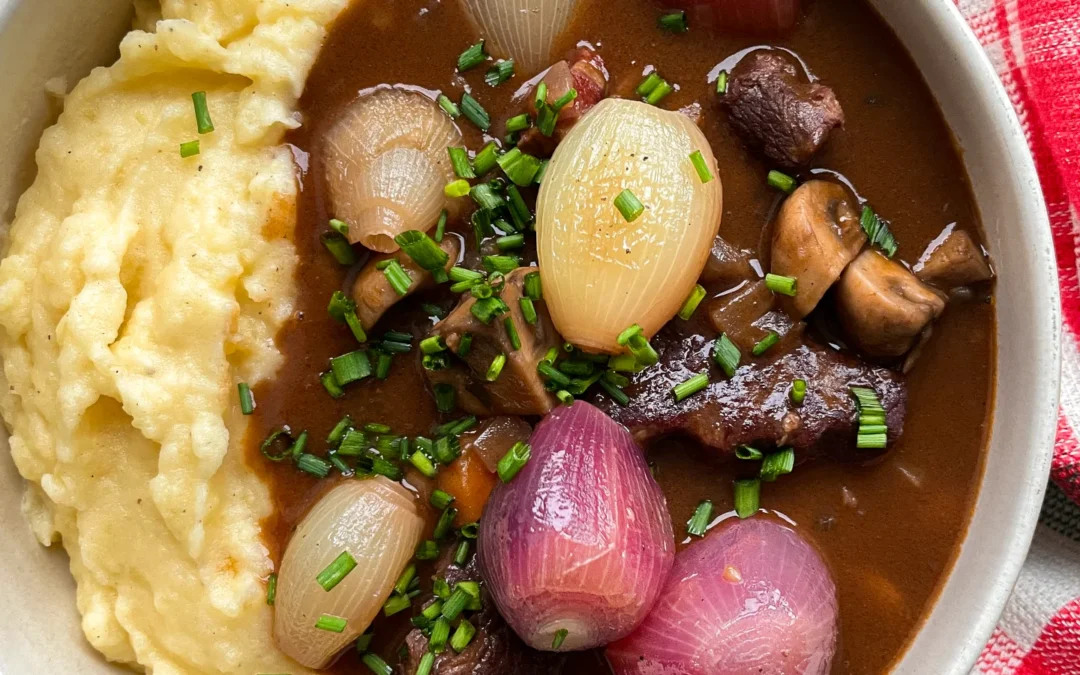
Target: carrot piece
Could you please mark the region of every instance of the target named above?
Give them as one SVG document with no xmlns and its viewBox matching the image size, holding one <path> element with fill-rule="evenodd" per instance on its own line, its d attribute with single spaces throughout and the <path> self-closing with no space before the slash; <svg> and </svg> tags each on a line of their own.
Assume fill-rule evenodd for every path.
<svg viewBox="0 0 1080 675">
<path fill-rule="evenodd" d="M 496 483 L 496 476 L 488 470 L 478 453 L 470 448 L 450 465 L 438 473 L 438 488 L 456 497 L 453 504 L 458 510 L 455 526 L 460 526 L 480 519 L 485 505 Z"/>
</svg>

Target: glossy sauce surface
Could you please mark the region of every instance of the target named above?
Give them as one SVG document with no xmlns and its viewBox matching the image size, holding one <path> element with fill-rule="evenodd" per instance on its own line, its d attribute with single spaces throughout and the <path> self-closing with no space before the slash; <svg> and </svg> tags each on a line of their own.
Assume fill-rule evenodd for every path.
<svg viewBox="0 0 1080 675">
<path fill-rule="evenodd" d="M 903 438 L 879 464 L 864 467 L 823 464 L 804 466 L 763 488 L 762 506 L 794 524 L 821 549 L 838 583 L 842 637 L 832 671 L 834 675 L 879 674 L 900 654 L 928 610 L 962 540 L 977 489 L 991 411 L 994 316 L 992 296 L 951 304 L 907 380 L 910 394 Z M 396 358 L 389 379 L 352 385 L 340 401 L 329 398 L 318 379 L 329 358 L 357 348 L 348 330 L 328 317 L 325 309 L 332 291 L 349 288 L 350 272 L 332 263 L 318 241 L 331 214 L 322 177 L 321 137 L 341 109 L 367 88 L 398 82 L 460 98 L 463 81 L 492 115 L 492 135 L 502 135 L 503 121 L 521 111 L 511 96 L 533 73 L 522 73 L 494 90 L 483 83 L 484 67 L 460 76 L 453 71 L 458 54 L 477 40 L 455 0 L 397 0 L 359 3 L 338 21 L 309 79 L 302 103 L 304 126 L 291 135 L 303 181 L 295 237 L 299 258 L 297 315 L 277 340 L 287 359 L 277 379 L 256 389 L 257 407 L 248 441 L 250 464 L 265 475 L 278 509 L 266 524 L 267 543 L 277 560 L 298 520 L 325 486 L 288 465 L 267 463 L 258 452 L 263 437 L 280 424 L 311 431 L 310 452 L 324 453 L 326 434 L 345 413 L 358 422 L 382 422 L 404 436 L 427 434 L 434 423 L 453 418 L 438 415 L 421 373 L 418 350 Z M 847 117 L 846 128 L 836 132 L 813 166 L 840 173 L 893 224 L 901 259 L 914 263 L 924 248 L 950 222 L 982 238 L 965 174 L 951 137 L 924 82 L 894 35 L 862 0 L 816 0 L 792 35 L 772 43 L 793 50 L 838 96 Z M 724 189 L 724 216 L 719 233 L 737 246 L 758 250 L 780 197 L 764 183 L 769 167 L 748 152 L 728 128 L 707 75 L 730 56 L 761 41 L 693 29 L 685 35 L 667 35 L 655 29 L 658 10 L 645 0 L 620 1 L 617 21 L 605 0 L 585 0 L 552 60 L 583 40 L 596 47 L 611 74 L 610 93 L 630 91 L 652 65 L 680 89 L 662 103 L 668 110 L 699 102 L 705 114 L 703 128 L 717 158 Z M 712 460 L 706 451 L 676 439 L 647 448 L 668 501 L 678 542 L 685 538 L 685 523 L 701 499 L 712 499 L 718 513 L 730 512 L 733 466 Z M 438 291 L 400 302 L 373 331 L 407 330 L 422 338 L 433 321 L 419 307 L 423 301 L 453 307 L 449 292 Z M 601 656 L 574 656 L 564 673 L 606 673 Z M 374 625 L 389 661 L 405 624 L 379 625 Z M 485 142 L 474 126 L 460 119 L 467 147 L 476 152 Z M 367 671 L 350 655 L 337 663 L 335 673 Z M 464 222 L 451 227 L 466 233 Z"/>
</svg>

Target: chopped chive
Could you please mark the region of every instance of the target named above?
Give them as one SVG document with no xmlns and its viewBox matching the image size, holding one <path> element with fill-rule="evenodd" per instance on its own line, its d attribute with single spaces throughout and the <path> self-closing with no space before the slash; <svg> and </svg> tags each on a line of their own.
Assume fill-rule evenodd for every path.
<svg viewBox="0 0 1080 675">
<path fill-rule="evenodd" d="M 506 362 L 507 358 L 505 354 L 499 353 L 493 360 L 490 365 L 486 374 L 486 380 L 490 382 L 496 381 L 499 377 Z"/>
<path fill-rule="evenodd" d="M 505 82 L 513 77 L 515 71 L 514 66 L 514 61 L 511 59 L 499 62 L 491 67 L 485 74 L 485 83 L 492 87 L 495 87 Z"/>
<path fill-rule="evenodd" d="M 448 147 L 447 149 L 450 159 L 452 167 L 456 176 L 461 179 L 471 179 L 477 177 L 472 167 L 466 150 L 458 147 Z"/>
<path fill-rule="evenodd" d="M 379 261 L 375 263 L 375 269 L 379 271 L 384 271 L 390 264 L 393 260 L 392 258 L 388 258 Z"/>
<path fill-rule="evenodd" d="M 636 92 L 641 97 L 646 97 L 654 91 L 660 84 L 663 80 L 656 71 L 648 75 L 637 87 Z"/>
<path fill-rule="evenodd" d="M 488 325 L 497 316 L 501 315 L 509 310 L 508 306 L 498 297 L 489 297 L 491 298 L 479 299 L 474 303 L 470 309 L 471 314 L 483 323 Z"/>
<path fill-rule="evenodd" d="M 268 576 L 267 583 L 266 604 L 270 606 L 274 606 L 276 598 L 277 578 L 277 573 L 273 573 Z"/>
<path fill-rule="evenodd" d="M 338 386 L 342 387 L 353 382 L 363 379 L 371 375 L 371 367 L 367 353 L 361 349 L 330 359 L 330 366 L 334 379 Z"/>
<path fill-rule="evenodd" d="M 779 342 L 780 336 L 775 332 L 770 331 L 767 336 L 757 343 L 756 343 L 752 349 L 752 354 L 756 357 L 760 357 Z"/>
<path fill-rule="evenodd" d="M 708 378 L 708 374 L 703 372 L 698 374 L 679 384 L 673 387 L 672 391 L 676 402 L 680 402 L 684 400 L 688 397 L 706 388 L 709 382 Z"/>
<path fill-rule="evenodd" d="M 490 115 L 477 100 L 467 93 L 462 95 L 461 108 L 464 115 L 467 118 L 482 131 L 487 131 L 490 127 Z"/>
<path fill-rule="evenodd" d="M 344 391 L 337 381 L 332 371 L 327 371 L 320 374 L 320 381 L 327 392 L 334 399 L 340 398 L 344 395 Z"/>
<path fill-rule="evenodd" d="M 612 384 L 620 388 L 623 388 L 629 386 L 630 382 L 628 378 L 612 370 L 609 370 L 603 374 L 603 380 Z"/>
<path fill-rule="evenodd" d="M 617 337 L 617 344 L 625 347 L 633 336 L 642 334 L 643 330 L 640 325 L 634 324 L 623 330 Z"/>
<path fill-rule="evenodd" d="M 687 524 L 687 531 L 689 535 L 699 537 L 704 535 L 707 527 L 711 519 L 713 508 L 712 502 L 708 500 L 704 500 L 698 506 Z"/>
<path fill-rule="evenodd" d="M 439 540 L 443 539 L 451 532 L 453 521 L 457 514 L 457 508 L 449 507 L 443 510 L 437 522 L 432 535 L 435 540 Z"/>
<path fill-rule="evenodd" d="M 728 338 L 726 334 L 722 334 L 714 343 L 713 356 L 714 361 L 725 373 L 729 378 L 733 376 L 739 365 L 741 358 L 741 354 L 737 346 Z"/>
<path fill-rule="evenodd" d="M 454 410 L 456 403 L 456 391 L 452 385 L 441 383 L 433 387 L 437 409 L 441 412 L 448 413 Z"/>
<path fill-rule="evenodd" d="M 392 288 L 399 296 L 403 296 L 407 295 L 412 284 L 412 279 L 396 259 L 393 259 L 383 272 L 385 277 Z"/>
<path fill-rule="evenodd" d="M 326 614 L 322 614 L 315 624 L 315 628 L 336 633 L 342 633 L 347 625 L 347 619 L 340 617 Z"/>
<path fill-rule="evenodd" d="M 389 597 L 384 604 L 383 609 L 384 616 L 389 617 L 399 613 L 411 607 L 411 598 L 406 594 L 394 594 Z"/>
<path fill-rule="evenodd" d="M 347 310 L 344 316 L 346 324 L 349 326 L 350 330 L 357 341 L 363 343 L 367 341 L 367 336 L 362 324 L 354 308 Z"/>
<path fill-rule="evenodd" d="M 886 412 L 873 389 L 865 387 L 850 387 L 850 391 L 854 395 L 859 413 L 859 426 L 856 447 L 860 449 L 882 449 L 886 447 L 888 440 L 887 433 Z"/>
<path fill-rule="evenodd" d="M 434 582 L 433 593 L 441 599 L 437 599 L 422 610 L 421 616 L 432 622 L 441 615 L 443 607 L 443 601 L 449 598 L 450 591 L 444 579 L 436 579 Z"/>
<path fill-rule="evenodd" d="M 180 154 L 181 158 L 189 158 L 200 154 L 200 141 L 197 139 L 192 141 L 186 142 L 180 144 Z"/>
<path fill-rule="evenodd" d="M 377 675 L 392 675 L 393 669 L 378 655 L 372 652 L 366 652 L 361 659 L 368 669 Z"/>
<path fill-rule="evenodd" d="M 534 182 L 538 185 L 542 184 L 544 175 L 545 175 L 547 170 L 550 163 L 550 159 L 545 159 L 541 161 L 541 165 L 539 170 L 534 178 Z"/>
<path fill-rule="evenodd" d="M 624 189 L 614 200 L 614 204 L 624 218 L 628 222 L 632 222 L 638 218 L 644 211 L 645 207 L 629 189 Z"/>
<path fill-rule="evenodd" d="M 794 449 L 789 447 L 768 455 L 763 460 L 760 471 L 760 479 L 767 482 L 774 482 L 779 476 L 791 473 L 794 467 L 795 461 Z"/>
<path fill-rule="evenodd" d="M 552 644 L 552 650 L 556 650 L 560 649 L 565 640 L 568 635 L 568 629 L 562 628 L 557 630 L 554 636 Z"/>
<path fill-rule="evenodd" d="M 557 111 L 559 111 L 572 102 L 577 99 L 578 93 L 575 88 L 570 88 L 552 104 L 552 108 Z"/>
<path fill-rule="evenodd" d="M 324 569 L 317 575 L 316 580 L 323 589 L 328 592 L 334 588 L 341 581 L 356 567 L 357 563 L 354 557 L 345 549 Z"/>
<path fill-rule="evenodd" d="M 523 234 L 518 233 L 497 238 L 495 242 L 500 251 L 514 250 L 523 248 L 525 244 L 525 238 Z"/>
<path fill-rule="evenodd" d="M 429 478 L 433 478 L 437 474 L 437 470 L 431 459 L 421 451 L 417 450 L 409 457 L 409 461 L 416 469 Z"/>
<path fill-rule="evenodd" d="M 473 169 L 477 176 L 482 176 L 489 172 L 497 163 L 498 154 L 496 146 L 494 142 L 489 142 L 476 156 L 473 161 Z"/>
<path fill-rule="evenodd" d="M 458 584 L 450 596 L 443 604 L 442 618 L 448 621 L 452 621 L 456 619 L 465 608 L 469 601 L 470 597 L 469 593 Z"/>
<path fill-rule="evenodd" d="M 470 281 L 478 281 L 483 279 L 484 277 L 483 273 L 466 268 L 454 266 L 450 269 L 448 275 L 450 280 L 455 282 Z"/>
<path fill-rule="evenodd" d="M 408 591 L 409 587 L 415 578 L 417 569 L 415 563 L 410 563 L 400 575 L 394 587 L 394 592 L 400 594 L 404 594 Z"/>
<path fill-rule="evenodd" d="M 747 461 L 756 461 L 764 458 L 764 453 L 750 446 L 743 445 L 736 448 L 735 454 L 737 459 Z"/>
<path fill-rule="evenodd" d="M 461 114 L 459 107 L 448 96 L 441 94 L 437 98 L 437 103 L 450 118 L 457 119 Z"/>
<path fill-rule="evenodd" d="M 207 95 L 205 91 L 200 91 L 192 94 L 197 125 L 197 130 L 200 135 L 209 133 L 214 131 L 214 126 L 211 120 L 207 102 Z"/>
<path fill-rule="evenodd" d="M 503 324 L 512 348 L 515 351 L 521 349 L 521 341 L 515 324 L 511 316 L 508 316 L 503 319 Z"/>
<path fill-rule="evenodd" d="M 445 318 L 447 312 L 437 305 L 430 303 L 422 303 L 420 307 L 429 317 L 433 317 L 437 319 Z"/>
<path fill-rule="evenodd" d="M 882 219 L 868 206 L 864 206 L 860 218 L 860 225 L 865 232 L 871 244 L 879 248 L 890 258 L 896 255 L 898 246 L 895 238 L 891 231 L 887 222 Z"/>
<path fill-rule="evenodd" d="M 574 402 L 575 398 L 569 391 L 565 390 L 559 390 L 555 393 L 558 400 L 565 405 L 570 405 Z"/>
<path fill-rule="evenodd" d="M 734 481 L 734 504 L 736 513 L 740 519 L 748 518 L 756 513 L 760 507 L 760 493 L 761 481 L 758 479 L 743 479 Z"/>
<path fill-rule="evenodd" d="M 496 255 L 492 256 L 482 256 L 482 263 L 489 273 L 495 273 L 508 274 L 520 266 L 520 259 L 515 256 L 509 255 Z"/>
<path fill-rule="evenodd" d="M 504 200 L 496 191 L 492 183 L 481 183 L 471 188 L 469 193 L 474 202 L 483 210 L 493 212 L 499 210 L 504 204 Z"/>
<path fill-rule="evenodd" d="M 455 564 L 460 567 L 465 566 L 468 556 L 470 544 L 468 539 L 462 539 L 459 543 L 455 553 L 454 560 Z"/>
<path fill-rule="evenodd" d="M 346 237 L 335 230 L 331 230 L 320 235 L 320 240 L 323 245 L 331 254 L 340 265 L 353 265 L 357 260 L 355 252 Z"/>
<path fill-rule="evenodd" d="M 438 510 L 442 511 L 448 507 L 455 499 L 452 495 L 440 489 L 434 490 L 429 498 L 431 505 Z"/>
<path fill-rule="evenodd" d="M 769 170 L 767 177 L 767 181 L 768 185 L 785 193 L 790 194 L 794 191 L 797 185 L 796 179 L 791 176 L 779 171 L 773 170 Z"/>
<path fill-rule="evenodd" d="M 241 411 L 243 415 L 251 415 L 255 408 L 255 401 L 249 385 L 244 382 L 238 383 L 238 389 Z"/>
<path fill-rule="evenodd" d="M 543 360 L 538 363 L 537 368 L 538 372 L 548 380 L 562 387 L 567 387 L 570 383 L 570 378 L 549 362 Z"/>
<path fill-rule="evenodd" d="M 479 528 L 479 523 L 476 522 L 465 524 L 460 530 L 462 536 L 468 539 L 477 539 Z"/>
<path fill-rule="evenodd" d="M 470 353 L 472 341 L 473 338 L 471 333 L 465 333 L 460 339 L 457 351 L 457 355 L 462 358 L 466 357 Z"/>
<path fill-rule="evenodd" d="M 420 343 L 420 348 L 423 354 L 432 354 L 444 351 L 448 348 L 447 347 L 441 336 L 436 335 L 424 339 Z"/>
<path fill-rule="evenodd" d="M 689 320 L 693 315 L 706 294 L 706 289 L 698 283 L 684 302 L 678 313 L 679 318 L 683 320 Z"/>
<path fill-rule="evenodd" d="M 506 191 L 512 217 L 518 230 L 524 230 L 526 225 L 532 220 L 532 215 L 519 191 L 515 185 L 509 185 Z"/>
<path fill-rule="evenodd" d="M 659 84 L 651 93 L 646 96 L 645 101 L 651 105 L 656 105 L 667 96 L 674 91 L 674 87 L 670 83 L 665 80 L 661 80 Z"/>
<path fill-rule="evenodd" d="M 519 300 L 519 304 L 524 320 L 530 325 L 534 325 L 537 323 L 538 317 L 533 300 L 528 297 L 521 297 Z"/>
<path fill-rule="evenodd" d="M 345 315 L 347 311 L 355 309 L 355 303 L 347 296 L 342 291 L 338 290 L 333 292 L 327 308 L 328 314 L 335 320 L 341 322 L 345 322 Z"/>
<path fill-rule="evenodd" d="M 476 629 L 468 620 L 462 619 L 450 641 L 451 646 L 456 652 L 460 653 L 469 645 L 476 633 Z"/>
<path fill-rule="evenodd" d="M 461 453 L 460 443 L 456 435 L 447 435 L 439 437 L 433 444 L 432 453 L 436 460 L 445 465 L 452 463 Z"/>
<path fill-rule="evenodd" d="M 445 617 L 439 617 L 433 625 L 428 646 L 431 653 L 440 653 L 444 651 L 450 634 L 450 620 Z"/>
<path fill-rule="evenodd" d="M 658 19 L 658 24 L 661 29 L 674 33 L 683 33 L 687 32 L 688 28 L 687 20 L 685 11 L 677 11 L 664 14 Z"/>
<path fill-rule="evenodd" d="M 418 560 L 434 560 L 438 555 L 438 544 L 433 540 L 425 540 L 419 544 L 414 557 Z"/>
<path fill-rule="evenodd" d="M 448 218 L 448 211 L 444 208 L 440 214 L 435 230 L 434 239 L 437 243 L 441 243 L 444 237 Z"/>
<path fill-rule="evenodd" d="M 604 378 L 599 379 L 599 385 L 603 388 L 610 398 L 616 402 L 620 407 L 625 407 L 629 404 L 630 400 L 629 396 L 619 388 Z"/>
<path fill-rule="evenodd" d="M 497 162 L 507 176 L 515 184 L 521 186 L 528 186 L 532 184 L 536 174 L 540 170 L 541 161 L 536 157 L 521 152 L 519 148 L 514 148 L 497 158 Z"/>
<path fill-rule="evenodd" d="M 705 159 L 700 150 L 696 150 L 689 155 L 691 161 L 699 178 L 704 185 L 715 179 Z"/>
<path fill-rule="evenodd" d="M 297 459 L 296 465 L 298 469 L 318 478 L 325 478 L 329 475 L 330 471 L 333 466 L 330 462 L 317 456 L 307 453 L 303 453 Z"/>
<path fill-rule="evenodd" d="M 345 222 L 340 219 L 332 218 L 328 221 L 331 228 L 344 236 L 347 236 L 349 232 L 349 225 Z"/>
<path fill-rule="evenodd" d="M 335 449 L 339 447 L 347 431 L 352 427 L 353 423 L 352 419 L 347 415 L 337 423 L 328 436 L 326 441 L 329 446 Z"/>
<path fill-rule="evenodd" d="M 508 483 L 516 476 L 529 460 L 531 456 L 531 445 L 520 441 L 515 443 L 499 461 L 497 467 L 497 472 L 502 483 Z"/>
<path fill-rule="evenodd" d="M 644 366 L 650 366 L 654 365 L 658 362 L 659 358 L 657 353 L 643 334 L 632 335 L 627 343 L 627 347 L 639 365 Z"/>
<path fill-rule="evenodd" d="M 506 130 L 509 132 L 523 131 L 529 128 L 531 120 L 527 113 L 522 113 L 507 120 L 506 125 Z"/>
<path fill-rule="evenodd" d="M 803 379 L 797 379 L 793 381 L 791 391 L 791 398 L 794 404 L 799 405 L 804 401 L 807 390 L 807 382 Z"/>
<path fill-rule="evenodd" d="M 464 72 L 473 68 L 484 62 L 487 57 L 484 46 L 484 41 L 482 38 L 479 42 L 471 46 L 459 55 L 457 63 L 457 71 Z"/>
<path fill-rule="evenodd" d="M 766 286 L 771 292 L 791 297 L 794 297 L 797 293 L 797 278 L 768 273 L 765 278 Z"/>
<path fill-rule="evenodd" d="M 413 338 L 412 334 L 404 332 L 391 330 L 392 331 L 386 331 L 383 335 L 383 340 L 386 341 L 409 344 Z M 371 426 L 373 425 L 365 425 L 365 429 Z M 385 431 L 389 432 L 389 427 L 387 427 Z M 375 432 L 378 433 L 386 433 L 384 432 Z"/>
<path fill-rule="evenodd" d="M 271 432 L 262 443 L 260 447 L 260 453 L 269 460 L 275 462 L 279 462 L 291 457 L 294 440 L 290 433 L 285 428 L 278 428 Z"/>
<path fill-rule="evenodd" d="M 307 431 L 303 430 L 293 443 L 289 450 L 290 456 L 294 459 L 299 459 L 304 453 L 309 435 Z"/>
<path fill-rule="evenodd" d="M 728 87 L 729 73 L 725 70 L 721 70 L 718 74 L 716 82 L 716 92 L 721 95 L 726 94 Z"/>
<path fill-rule="evenodd" d="M 538 301 L 542 299 L 542 284 L 539 272 L 528 272 L 524 278 L 524 290 L 527 297 L 534 301 Z"/>
<path fill-rule="evenodd" d="M 374 633 L 370 632 L 362 635 L 357 638 L 354 644 L 358 652 L 363 653 L 369 649 L 374 637 Z"/>
<path fill-rule="evenodd" d="M 460 198 L 470 194 L 471 186 L 467 180 L 463 179 L 459 179 L 447 184 L 444 188 L 444 195 L 451 198 Z"/>
<path fill-rule="evenodd" d="M 376 378 L 380 380 L 384 380 L 388 377 L 392 363 L 392 356 L 388 353 L 381 351 L 378 352 L 376 367 Z"/>
</svg>

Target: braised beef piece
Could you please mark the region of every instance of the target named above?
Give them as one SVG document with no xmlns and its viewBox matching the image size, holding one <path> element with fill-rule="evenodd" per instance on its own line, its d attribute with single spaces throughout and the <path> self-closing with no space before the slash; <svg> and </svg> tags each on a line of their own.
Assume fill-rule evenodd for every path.
<svg viewBox="0 0 1080 675">
<path fill-rule="evenodd" d="M 711 360 L 713 341 L 699 335 L 688 335 L 669 325 L 651 341 L 660 354 L 660 363 L 633 376 L 626 391 L 632 401 L 624 408 L 607 399 L 598 403 L 606 413 L 629 428 L 637 440 L 643 443 L 666 434 L 683 433 L 729 457 L 742 444 L 761 449 L 794 446 L 798 463 L 824 457 L 845 461 L 860 461 L 873 458 L 885 451 L 856 449 L 857 410 L 850 386 L 873 387 L 887 412 L 889 443 L 893 444 L 902 432 L 907 392 L 901 376 L 889 369 L 870 366 L 833 349 L 821 347 L 806 338 L 785 351 L 777 346 L 756 360 L 745 350 L 741 366 L 730 379 Z M 709 372 L 711 383 L 706 389 L 676 404 L 671 388 L 700 372 Z M 807 394 L 798 407 L 790 401 L 791 383 L 797 378 L 807 381 Z"/>
<path fill-rule="evenodd" d="M 575 100 L 560 111 L 554 134 L 550 137 L 544 135 L 534 126 L 522 133 L 517 146 L 522 152 L 541 157 L 550 157 L 559 143 L 582 116 L 606 96 L 608 80 L 607 72 L 602 59 L 595 51 L 586 47 L 579 47 L 571 52 L 567 59 L 552 66 L 542 80 L 547 86 L 547 103 L 554 103 L 572 87 L 578 92 Z M 535 122 L 537 112 L 535 105 L 535 91 L 529 97 L 528 112 Z"/>
<path fill-rule="evenodd" d="M 557 675 L 562 671 L 563 657 L 555 653 L 541 652 L 528 647 L 509 627 L 499 614 L 490 595 L 482 583 L 481 588 L 482 609 L 468 618 L 477 630 L 475 636 L 464 651 L 457 653 L 449 646 L 436 657 L 431 675 Z M 461 581 L 482 579 L 474 555 L 465 568 L 452 564 L 452 551 L 438 562 L 435 575 L 444 577 L 451 587 Z M 406 637 L 407 656 L 395 671 L 400 675 L 415 675 L 422 657 L 427 650 L 428 640 L 419 629 L 413 629 Z"/>
<path fill-rule="evenodd" d="M 782 338 L 774 349 L 784 349 L 801 339 L 806 325 L 802 321 L 794 321 L 785 311 L 778 308 L 776 297 L 767 287 L 763 280 L 746 283 L 709 302 L 707 310 L 710 322 L 717 332 L 727 335 L 743 353 L 749 353 L 752 348 L 771 333 L 776 333 Z"/>
<path fill-rule="evenodd" d="M 728 287 L 733 286 L 743 281 L 758 278 L 756 273 L 751 264 L 753 252 L 747 249 L 736 248 L 719 234 L 714 240 L 709 257 L 701 274 L 701 279 L 707 283 L 713 283 Z"/>
<path fill-rule="evenodd" d="M 401 300 L 418 292 L 427 290 L 435 286 L 433 275 L 419 266 L 401 249 L 393 253 L 376 255 L 367 263 L 354 280 L 351 292 L 352 298 L 356 304 L 357 315 L 365 329 L 372 329 L 385 312 Z M 397 260 L 411 280 L 411 284 L 405 295 L 399 295 L 390 284 L 384 272 L 377 267 L 379 262 L 391 259 Z M 445 267 L 447 271 L 457 262 L 462 242 L 457 235 L 445 236 L 439 247 L 449 256 Z"/>
<path fill-rule="evenodd" d="M 469 293 L 463 294 L 462 299 L 449 315 L 433 327 L 431 334 L 441 336 L 452 355 L 450 368 L 425 372 L 432 384 L 448 383 L 455 388 L 457 405 L 464 411 L 474 415 L 544 415 L 557 404 L 557 399 L 548 391 L 535 367 L 549 348 L 562 344 L 542 300 L 534 304 L 538 316 L 535 324 L 529 324 L 525 319 L 520 307 L 525 275 L 537 271 L 533 268 L 518 268 L 506 276 L 501 296 L 509 311 L 485 324 L 471 312 L 477 300 Z M 487 381 L 486 376 L 492 361 L 500 354 L 506 355 L 506 363 L 495 382 Z M 503 321 L 511 317 L 520 340 L 520 348 L 514 349 Z M 458 357 L 464 335 L 471 335 L 470 348 L 464 357 Z"/>
<path fill-rule="evenodd" d="M 782 167 L 797 168 L 806 165 L 826 142 L 832 129 L 844 124 L 843 111 L 833 91 L 823 84 L 809 82 L 800 64 L 788 54 L 779 50 L 764 49 L 752 52 L 743 58 L 731 73 L 726 94 L 720 99 L 728 111 L 730 122 L 747 145 Z"/>
<path fill-rule="evenodd" d="M 942 290 L 948 290 L 989 280 L 994 276 L 985 253 L 966 231 L 955 229 L 955 223 L 947 227 L 927 248 L 913 269 L 916 276 L 921 280 Z"/>
</svg>

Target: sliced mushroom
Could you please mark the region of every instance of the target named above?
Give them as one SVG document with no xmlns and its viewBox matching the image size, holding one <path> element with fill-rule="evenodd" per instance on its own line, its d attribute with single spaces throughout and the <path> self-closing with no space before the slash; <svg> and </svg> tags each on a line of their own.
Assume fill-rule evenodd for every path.
<svg viewBox="0 0 1080 675">
<path fill-rule="evenodd" d="M 945 306 L 945 299 L 941 294 L 919 280 L 903 266 L 872 249 L 867 249 L 845 269 L 837 287 L 836 298 L 839 317 L 848 336 L 857 347 L 869 355 L 883 357 L 901 356 L 910 350 L 928 325 L 941 314 Z"/>
<path fill-rule="evenodd" d="M 860 226 L 857 204 L 842 185 L 814 179 L 799 187 L 783 204 L 774 227 L 771 258 L 771 273 L 797 278 L 797 293 L 795 297 L 780 299 L 784 308 L 796 318 L 802 318 L 811 312 L 828 290 L 863 247 L 866 237 Z"/>
<path fill-rule="evenodd" d="M 966 286 L 991 279 L 993 272 L 982 249 L 966 231 L 955 229 L 955 224 L 950 224 L 927 248 L 913 270 L 915 274 L 920 280 L 946 291 L 961 286 Z"/>
<path fill-rule="evenodd" d="M 419 266 L 403 251 L 399 249 L 396 253 L 374 256 L 357 276 L 353 284 L 351 295 L 356 305 L 357 315 L 365 329 L 371 329 L 386 311 L 399 301 L 419 291 L 425 290 L 435 286 L 432 274 Z M 399 295 L 392 287 L 383 271 L 377 268 L 379 261 L 394 259 L 399 262 L 412 281 L 411 285 L 405 295 Z M 458 260 L 461 245 L 457 236 L 447 235 L 438 246 L 450 257 L 444 269 L 449 270 Z"/>
<path fill-rule="evenodd" d="M 536 303 L 537 320 L 535 324 L 527 324 L 520 308 L 525 275 L 536 269 L 519 268 L 506 276 L 501 298 L 510 312 L 485 324 L 475 317 L 471 311 L 476 299 L 467 293 L 449 315 L 434 327 L 432 334 L 441 336 L 452 354 L 460 354 L 462 338 L 467 334 L 471 336 L 470 348 L 464 357 L 456 359 L 449 369 L 425 372 L 432 384 L 449 384 L 455 388 L 457 404 L 466 412 L 476 415 L 544 415 L 557 404 L 557 400 L 547 389 L 537 370 L 537 365 L 549 348 L 562 344 L 543 302 Z M 493 383 L 485 379 L 492 362 L 500 353 L 506 356 L 505 366 Z M 520 340 L 520 348 L 514 349 L 503 322 L 508 317 L 512 320 Z"/>
</svg>

